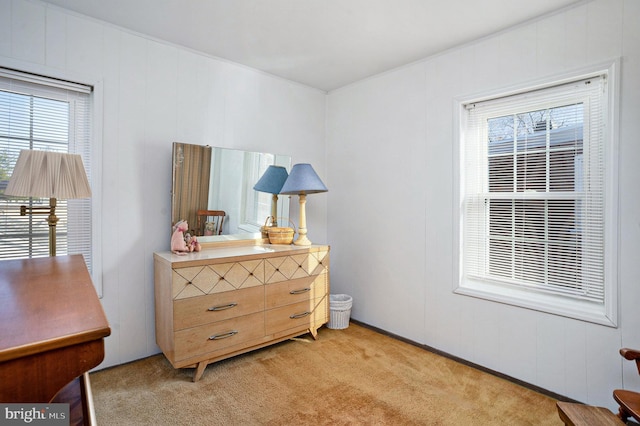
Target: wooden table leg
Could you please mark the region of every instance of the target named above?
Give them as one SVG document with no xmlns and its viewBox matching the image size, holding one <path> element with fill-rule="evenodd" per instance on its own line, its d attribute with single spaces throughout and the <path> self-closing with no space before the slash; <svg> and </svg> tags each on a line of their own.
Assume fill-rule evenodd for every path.
<svg viewBox="0 0 640 426">
<path fill-rule="evenodd" d="M 203 361 L 198 363 L 195 373 L 194 372 L 193 382 L 195 382 L 199 381 L 203 374 L 207 366 L 207 361 Z"/>
<path fill-rule="evenodd" d="M 309 331 L 312 336 L 313 339 L 316 340 L 317 340 L 317 328 L 310 328 Z"/>
</svg>

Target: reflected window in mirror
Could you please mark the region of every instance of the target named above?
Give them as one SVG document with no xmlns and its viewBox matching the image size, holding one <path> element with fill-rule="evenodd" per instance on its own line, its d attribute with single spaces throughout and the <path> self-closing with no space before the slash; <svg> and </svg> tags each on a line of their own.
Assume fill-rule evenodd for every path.
<svg viewBox="0 0 640 426">
<path fill-rule="evenodd" d="M 267 193 L 257 191 L 252 188 L 255 184 L 265 172 L 269 165 L 275 164 L 275 155 L 269 154 L 250 152 L 245 153 L 245 176 L 247 176 L 243 190 L 245 194 L 245 200 L 243 212 L 243 225 L 247 231 L 254 232 L 259 231 L 261 226 L 265 224 L 265 219 L 271 215 L 271 203 L 272 195 Z"/>
</svg>

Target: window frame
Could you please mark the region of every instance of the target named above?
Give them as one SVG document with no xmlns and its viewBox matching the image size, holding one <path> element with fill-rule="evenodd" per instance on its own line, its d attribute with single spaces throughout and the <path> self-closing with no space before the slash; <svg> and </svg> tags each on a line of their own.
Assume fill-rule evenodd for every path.
<svg viewBox="0 0 640 426">
<path fill-rule="evenodd" d="M 91 231 L 92 245 L 92 266 L 91 275 L 93 284 L 99 298 L 103 298 L 102 270 L 103 272 L 101 219 L 102 213 L 102 164 L 104 93 L 104 87 L 102 78 L 82 73 L 54 68 L 44 65 L 26 62 L 5 57 L 0 55 L 0 67 L 15 70 L 19 73 L 34 76 L 32 82 L 37 82 L 39 78 L 46 80 L 59 80 L 63 82 L 75 83 L 93 88 L 91 96 L 91 131 L 90 138 L 91 160 L 90 167 L 91 171 L 90 184 L 92 190 L 91 205 L 91 211 L 92 227 Z"/>
<path fill-rule="evenodd" d="M 498 90 L 467 96 L 457 97 L 454 101 L 454 154 L 453 158 L 454 182 L 454 217 L 458 220 L 454 226 L 454 272 L 453 293 L 464 295 L 576 319 L 617 328 L 618 320 L 618 196 L 617 168 L 618 158 L 618 139 L 619 59 L 607 62 L 595 65 L 571 72 Z M 465 276 L 464 269 L 464 172 L 464 140 L 468 116 L 465 105 L 536 91 L 593 77 L 605 74 L 607 81 L 607 106 L 603 132 L 605 155 L 604 225 L 605 229 L 604 270 L 604 303 L 600 304 L 572 299 L 552 294 L 547 294 L 527 288 L 519 288 L 478 280 Z"/>
</svg>

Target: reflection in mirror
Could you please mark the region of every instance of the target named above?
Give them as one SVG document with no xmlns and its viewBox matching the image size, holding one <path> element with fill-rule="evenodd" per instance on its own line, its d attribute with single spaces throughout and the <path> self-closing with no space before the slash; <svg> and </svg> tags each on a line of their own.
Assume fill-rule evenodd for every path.
<svg viewBox="0 0 640 426">
<path fill-rule="evenodd" d="M 172 225 L 180 220 L 186 220 L 192 233 L 197 236 L 203 234 L 197 228 L 196 210 L 221 210 L 225 212 L 222 235 L 198 237 L 201 242 L 253 239 L 260 239 L 260 228 L 271 214 L 272 194 L 256 191 L 252 188 L 270 165 L 280 165 L 289 170 L 291 166 L 291 157 L 273 154 L 245 151 L 173 142 L 173 151 Z M 279 221 L 289 222 L 289 196 L 279 197 L 277 208 L 277 214 Z"/>
</svg>

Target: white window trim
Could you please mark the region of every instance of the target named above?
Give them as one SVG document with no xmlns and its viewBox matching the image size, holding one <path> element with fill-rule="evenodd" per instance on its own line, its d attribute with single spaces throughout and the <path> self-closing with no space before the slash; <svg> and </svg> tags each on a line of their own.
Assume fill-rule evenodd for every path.
<svg viewBox="0 0 640 426">
<path fill-rule="evenodd" d="M 53 68 L 43 65 L 26 62 L 0 56 L 0 67 L 21 70 L 25 72 L 57 79 L 76 82 L 84 85 L 93 86 L 92 146 L 91 167 L 91 179 L 90 184 L 92 192 L 91 202 L 92 214 L 92 249 L 93 253 L 92 264 L 92 280 L 99 298 L 103 298 L 102 271 L 102 222 L 101 218 L 102 208 L 102 164 L 103 124 L 103 108 L 104 96 L 102 79 L 86 75 Z"/>
<path fill-rule="evenodd" d="M 620 60 L 616 59 L 559 75 L 485 93 L 459 97 L 454 100 L 454 150 L 453 161 L 454 199 L 453 212 L 458 221 L 454 224 L 453 275 L 453 293 L 469 296 L 608 326 L 618 327 L 618 306 L 619 234 L 618 219 L 619 215 L 618 192 L 618 135 L 619 129 L 618 112 Z M 512 288 L 463 278 L 463 243 L 462 239 L 463 219 L 463 196 L 461 174 L 461 139 L 466 126 L 464 109 L 466 104 L 536 90 L 606 73 L 608 82 L 608 103 L 605 154 L 606 185 L 605 194 L 605 285 L 604 306 L 589 302 L 569 299 L 558 296 L 540 293 L 522 288 Z"/>
</svg>

